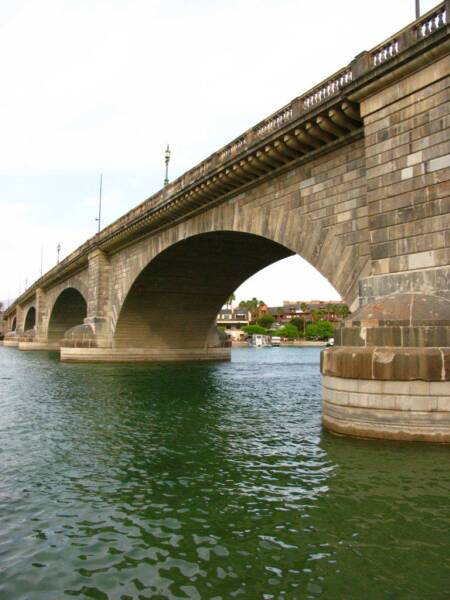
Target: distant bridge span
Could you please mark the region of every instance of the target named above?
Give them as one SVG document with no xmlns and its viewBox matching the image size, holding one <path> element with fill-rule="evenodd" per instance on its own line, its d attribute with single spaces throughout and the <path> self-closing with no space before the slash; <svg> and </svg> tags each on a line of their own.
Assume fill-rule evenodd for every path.
<svg viewBox="0 0 450 600">
<path fill-rule="evenodd" d="M 275 261 L 295 253 L 301 255 L 322 273 L 349 303 L 353 312 L 337 335 L 337 347 L 322 353 L 323 424 L 333 431 L 371 437 L 450 442 L 450 195 L 450 101 L 450 42 L 448 18 L 450 1 L 446 1 L 371 51 L 359 54 L 350 64 L 234 140 L 92 238 L 28 288 L 5 313 L 9 328 L 5 343 L 24 350 L 60 348 L 62 361 L 227 360 L 230 353 L 214 326 L 216 314 L 230 294 L 251 275 Z"/>
</svg>

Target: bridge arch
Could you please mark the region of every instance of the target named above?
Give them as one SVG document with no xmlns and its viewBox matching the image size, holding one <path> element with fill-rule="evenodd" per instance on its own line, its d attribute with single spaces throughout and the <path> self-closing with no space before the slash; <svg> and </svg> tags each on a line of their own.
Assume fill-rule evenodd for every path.
<svg viewBox="0 0 450 600">
<path fill-rule="evenodd" d="M 48 332 L 47 336 L 50 343 L 60 342 L 63 338 L 66 331 L 71 328 L 83 322 L 87 315 L 87 301 L 81 292 L 74 287 L 67 287 L 58 295 L 54 301 L 50 311 L 50 316 L 48 326 Z"/>
<path fill-rule="evenodd" d="M 199 348 L 217 343 L 214 324 L 217 314 L 229 296 L 247 279 L 262 269 L 282 259 L 295 254 L 294 250 L 266 237 L 252 233 L 233 231 L 210 231 L 185 238 L 166 248 L 150 261 L 135 278 L 121 307 L 114 334 L 114 348 Z"/>
<path fill-rule="evenodd" d="M 14 316 L 12 320 L 11 329 L 11 331 L 15 332 L 17 327 L 17 320 L 15 316 Z"/>
<path fill-rule="evenodd" d="M 31 306 L 27 311 L 24 323 L 24 331 L 28 331 L 33 329 L 35 327 L 36 323 L 36 310 L 35 306 Z"/>
<path fill-rule="evenodd" d="M 132 252 L 122 254 L 113 265 L 114 278 L 111 283 L 111 324 L 113 333 L 120 333 L 119 321 L 124 315 L 125 304 L 133 287 L 141 274 L 159 255 L 181 242 L 186 244 L 197 236 L 213 234 L 246 234 L 265 239 L 268 244 L 272 243 L 284 247 L 285 256 L 297 254 L 306 260 L 328 280 L 350 306 L 358 298 L 358 280 L 368 272 L 370 268 L 368 257 L 361 249 L 359 244 L 348 245 L 339 231 L 325 226 L 321 220 L 314 220 L 307 215 L 293 211 L 289 203 L 271 210 L 266 205 L 256 206 L 257 194 L 255 189 L 253 201 L 243 206 L 238 196 L 234 203 L 221 205 L 163 231 L 149 239 L 144 239 L 135 245 Z M 242 258 L 247 251 L 246 245 L 242 244 Z M 256 268 L 239 283 L 260 269 Z M 275 259 L 264 264 L 260 268 L 272 263 Z M 292 202 L 296 201 L 293 193 Z"/>
</svg>

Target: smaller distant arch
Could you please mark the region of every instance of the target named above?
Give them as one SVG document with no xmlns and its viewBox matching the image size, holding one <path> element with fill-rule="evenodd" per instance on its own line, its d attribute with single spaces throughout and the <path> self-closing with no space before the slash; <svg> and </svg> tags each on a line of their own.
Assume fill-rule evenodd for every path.
<svg viewBox="0 0 450 600">
<path fill-rule="evenodd" d="M 24 331 L 28 331 L 34 328 L 36 324 L 36 308 L 32 305 L 27 312 L 25 320 Z"/>
<path fill-rule="evenodd" d="M 74 327 L 83 323 L 87 315 L 87 302 L 81 293 L 76 288 L 70 287 L 63 290 L 56 299 L 52 308 L 48 328 L 48 342 L 60 342 L 63 338 L 66 331 Z"/>
<path fill-rule="evenodd" d="M 17 321 L 15 316 L 12 321 L 11 330 L 12 331 L 16 331 Z"/>
</svg>

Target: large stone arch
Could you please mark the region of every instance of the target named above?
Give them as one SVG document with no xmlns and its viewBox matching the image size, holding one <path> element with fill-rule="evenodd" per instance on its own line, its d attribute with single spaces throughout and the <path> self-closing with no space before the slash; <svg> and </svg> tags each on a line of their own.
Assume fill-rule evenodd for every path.
<svg viewBox="0 0 450 600">
<path fill-rule="evenodd" d="M 191 236 L 168 247 L 151 260 L 135 280 L 122 306 L 114 336 L 114 348 L 200 348 L 217 343 L 214 326 L 216 315 L 230 294 L 251 275 L 272 263 L 293 254 L 289 249 L 264 237 L 253 234 L 228 231 L 216 231 Z"/>
<path fill-rule="evenodd" d="M 139 252 L 128 255 L 121 284 L 112 286 L 117 294 L 115 306 L 113 300 L 113 344 L 115 348 L 144 347 L 204 347 L 218 311 L 228 296 L 244 281 L 259 270 L 280 259 L 297 253 L 307 260 L 327 278 L 347 301 L 351 302 L 357 295 L 356 286 L 366 262 L 360 260 L 357 246 L 346 247 L 332 230 L 323 228 L 304 215 L 300 216 L 282 209 L 268 211 L 261 208 L 242 209 L 237 197 L 235 202 L 218 207 L 141 243 Z"/>
<path fill-rule="evenodd" d="M 83 322 L 87 315 L 87 301 L 85 296 L 75 287 L 65 287 L 60 293 L 54 301 L 49 313 L 47 332 L 47 337 L 49 344 L 58 343 L 63 339 L 65 331 Z"/>
<path fill-rule="evenodd" d="M 233 232 L 258 236 L 286 248 L 289 254 L 297 254 L 306 260 L 326 278 L 349 304 L 354 303 L 358 296 L 358 280 L 369 273 L 369 263 L 367 255 L 361 252 L 360 244 L 347 245 L 337 229 L 325 225 L 322 220 L 316 220 L 294 208 L 296 194 L 292 191 L 292 202 L 287 201 L 281 206 L 273 208 L 263 204 L 255 205 L 254 199 L 243 205 L 242 196 L 237 196 L 226 204 L 215 207 L 161 232 L 130 247 L 111 259 L 113 274 L 111 304 L 111 325 L 114 332 L 123 305 L 134 283 L 147 266 L 159 255 L 175 244 L 194 236 L 215 232 Z"/>
<path fill-rule="evenodd" d="M 45 291 L 41 309 L 42 313 L 41 317 L 42 319 L 39 325 L 40 329 L 40 336 L 42 339 L 47 341 L 51 316 L 56 303 L 63 292 L 68 289 L 75 289 L 83 298 L 87 302 L 89 295 L 89 289 L 87 273 L 87 269 L 84 271 L 74 275 L 59 283 L 50 289 Z"/>
</svg>

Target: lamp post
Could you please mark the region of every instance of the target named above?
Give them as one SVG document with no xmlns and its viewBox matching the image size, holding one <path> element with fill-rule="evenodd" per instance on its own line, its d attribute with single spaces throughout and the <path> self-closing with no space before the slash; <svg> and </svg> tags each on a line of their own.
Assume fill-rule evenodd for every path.
<svg viewBox="0 0 450 600">
<path fill-rule="evenodd" d="M 167 186 L 169 182 L 168 173 L 168 168 L 171 154 L 170 149 L 168 144 L 167 147 L 165 151 L 165 173 L 164 186 Z"/>
<path fill-rule="evenodd" d="M 417 20 L 420 16 L 420 0 L 415 0 L 415 13 L 416 13 L 415 17 Z"/>
<path fill-rule="evenodd" d="M 59 242 L 56 249 L 57 251 L 57 264 L 59 264 L 60 258 L 60 254 L 61 246 Z"/>
</svg>

